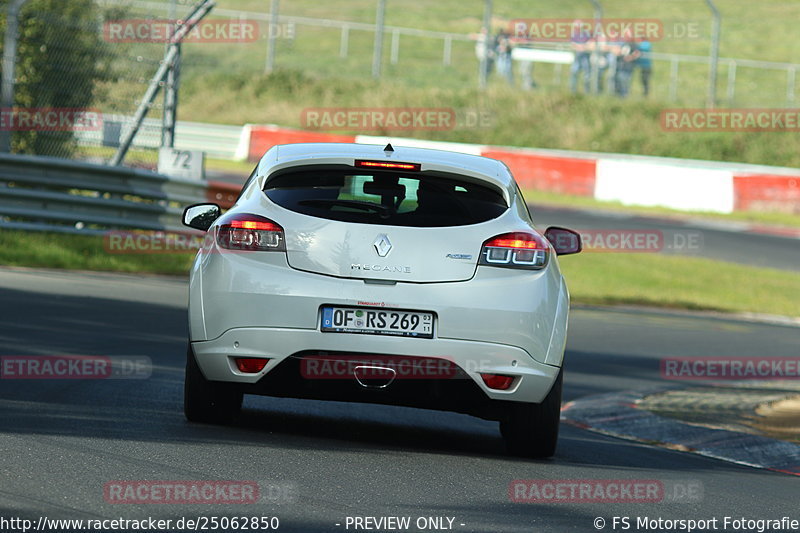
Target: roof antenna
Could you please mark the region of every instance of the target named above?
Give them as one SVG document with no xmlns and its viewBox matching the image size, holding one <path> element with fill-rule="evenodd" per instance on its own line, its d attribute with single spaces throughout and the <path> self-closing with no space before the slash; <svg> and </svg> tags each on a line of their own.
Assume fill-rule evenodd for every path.
<svg viewBox="0 0 800 533">
<path fill-rule="evenodd" d="M 392 147 L 391 143 L 388 143 L 384 149 L 384 152 L 394 152 L 394 148 Z"/>
</svg>

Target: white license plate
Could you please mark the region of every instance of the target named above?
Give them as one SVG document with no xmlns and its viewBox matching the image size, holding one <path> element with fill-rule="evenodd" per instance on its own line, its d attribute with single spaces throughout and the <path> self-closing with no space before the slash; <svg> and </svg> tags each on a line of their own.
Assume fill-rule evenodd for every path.
<svg viewBox="0 0 800 533">
<path fill-rule="evenodd" d="M 323 307 L 321 328 L 323 332 L 360 333 L 433 338 L 433 313 L 378 309 L 347 308 L 339 307 Z"/>
</svg>

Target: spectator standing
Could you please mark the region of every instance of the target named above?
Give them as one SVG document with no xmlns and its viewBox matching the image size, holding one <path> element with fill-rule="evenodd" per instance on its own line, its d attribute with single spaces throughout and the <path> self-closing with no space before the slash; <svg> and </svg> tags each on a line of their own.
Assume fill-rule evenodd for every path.
<svg viewBox="0 0 800 533">
<path fill-rule="evenodd" d="M 652 43 L 646 40 L 638 43 L 638 47 L 640 54 L 635 63 L 635 67 L 639 69 L 643 91 L 643 96 L 648 97 L 650 90 L 650 82 L 652 71 L 652 60 L 649 53 L 652 51 Z"/>
<path fill-rule="evenodd" d="M 495 54 L 497 58 L 497 72 L 508 81 L 508 83 L 513 85 L 513 81 L 512 54 L 513 46 L 510 39 L 510 34 L 504 30 L 500 30 L 495 41 Z"/>
<path fill-rule="evenodd" d="M 613 77 L 615 62 L 615 47 L 616 43 L 609 43 L 605 35 L 602 31 L 598 30 L 590 44 L 592 75 L 596 77 L 596 94 L 603 94 L 605 91 L 605 81 L 607 73 L 610 69 Z"/>
<path fill-rule="evenodd" d="M 631 79 L 636 60 L 642 55 L 638 48 L 637 44 L 629 33 L 625 33 L 624 40 L 617 49 L 616 56 L 615 91 L 616 95 L 622 98 L 626 98 L 629 93 Z"/>
<path fill-rule="evenodd" d="M 494 67 L 495 50 L 494 43 L 489 34 L 487 28 L 482 28 L 479 34 L 471 34 L 470 37 L 476 41 L 475 48 L 475 53 L 478 60 L 479 75 L 483 74 L 480 69 L 484 66 L 486 78 L 488 78 Z M 485 66 L 483 62 L 485 56 Z"/>
<path fill-rule="evenodd" d="M 590 90 L 591 66 L 591 34 L 589 30 L 581 20 L 574 20 L 571 33 L 571 41 L 574 58 L 570 71 L 570 91 L 576 94 L 579 75 L 583 74 L 584 92 L 589 94 Z"/>
</svg>

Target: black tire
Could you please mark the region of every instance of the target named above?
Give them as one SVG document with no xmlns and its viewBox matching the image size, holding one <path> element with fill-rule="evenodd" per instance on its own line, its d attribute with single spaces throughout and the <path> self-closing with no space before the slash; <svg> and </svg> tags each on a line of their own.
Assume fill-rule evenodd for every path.
<svg viewBox="0 0 800 533">
<path fill-rule="evenodd" d="M 563 373 L 562 369 L 548 394 L 540 404 L 522 403 L 514 404 L 507 416 L 500 424 L 501 433 L 506 443 L 506 447 L 509 454 L 522 457 L 535 458 L 545 458 L 553 456 L 556 450 L 560 423 L 560 414 L 562 391 Z"/>
<path fill-rule="evenodd" d="M 187 351 L 187 357 L 184 387 L 184 414 L 189 422 L 211 423 L 216 424 L 230 422 L 240 411 L 244 394 L 236 389 L 234 385 L 228 383 L 208 381 L 203 375 L 196 361 L 190 344 Z"/>
</svg>

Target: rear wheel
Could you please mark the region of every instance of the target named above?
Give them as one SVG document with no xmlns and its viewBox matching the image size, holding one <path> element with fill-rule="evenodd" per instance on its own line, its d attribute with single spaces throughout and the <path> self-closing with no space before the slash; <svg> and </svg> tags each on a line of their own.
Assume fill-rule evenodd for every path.
<svg viewBox="0 0 800 533">
<path fill-rule="evenodd" d="M 184 387 L 184 412 L 187 419 L 192 422 L 211 423 L 226 423 L 235 417 L 241 409 L 243 394 L 235 389 L 234 385 L 228 383 L 208 381 L 203 375 L 196 361 L 191 345 L 188 345 Z"/>
<path fill-rule="evenodd" d="M 555 452 L 557 444 L 560 421 L 560 412 L 562 392 L 563 368 L 559 373 L 550 391 L 543 401 L 537 404 L 521 403 L 513 405 L 507 417 L 500 424 L 501 433 L 505 440 L 507 449 L 510 454 L 523 457 L 542 458 L 551 457 Z"/>
</svg>

